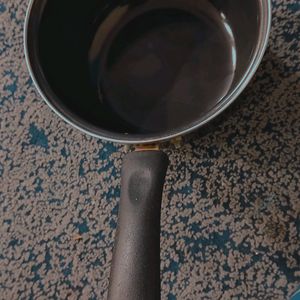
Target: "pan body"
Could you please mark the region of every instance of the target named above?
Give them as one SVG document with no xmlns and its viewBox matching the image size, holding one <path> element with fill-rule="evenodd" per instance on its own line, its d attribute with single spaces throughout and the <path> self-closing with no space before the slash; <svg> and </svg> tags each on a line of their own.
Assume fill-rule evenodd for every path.
<svg viewBox="0 0 300 300">
<path fill-rule="evenodd" d="M 252 78 L 262 58 L 267 45 L 271 20 L 271 9 L 270 0 L 241 1 L 237 0 L 175 0 L 117 1 L 91 0 L 84 4 L 78 0 L 30 0 L 25 25 L 25 51 L 27 64 L 34 82 L 43 98 L 52 109 L 65 120 L 82 131 L 100 138 L 121 143 L 149 143 L 167 140 L 190 132 L 201 127 L 219 114 L 237 98 Z"/>
</svg>

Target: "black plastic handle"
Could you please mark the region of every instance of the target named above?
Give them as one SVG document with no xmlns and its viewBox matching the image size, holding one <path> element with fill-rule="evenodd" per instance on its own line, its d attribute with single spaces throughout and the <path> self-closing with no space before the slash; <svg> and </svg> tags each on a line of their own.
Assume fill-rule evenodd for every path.
<svg viewBox="0 0 300 300">
<path fill-rule="evenodd" d="M 117 233 L 112 264 L 108 300 L 160 300 L 160 222 L 161 200 L 165 177 L 168 166 L 168 159 L 167 155 L 160 151 L 142 151 L 129 153 L 124 160 L 122 169 L 121 188 L 121 198 Z"/>
</svg>

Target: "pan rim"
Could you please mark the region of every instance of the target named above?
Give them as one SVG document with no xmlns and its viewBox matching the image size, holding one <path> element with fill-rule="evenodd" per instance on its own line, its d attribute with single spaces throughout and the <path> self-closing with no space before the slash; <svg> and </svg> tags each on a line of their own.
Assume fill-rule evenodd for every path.
<svg viewBox="0 0 300 300">
<path fill-rule="evenodd" d="M 62 119 L 67 123 L 84 133 L 94 137 L 111 142 L 123 144 L 145 144 L 162 142 L 174 139 L 178 137 L 192 132 L 202 127 L 218 116 L 232 104 L 244 90 L 251 80 L 256 72 L 262 60 L 268 45 L 269 38 L 271 30 L 272 14 L 272 7 L 271 0 L 259 0 L 261 16 L 261 20 L 259 36 L 254 55 L 244 75 L 232 92 L 227 95 L 224 99 L 197 121 L 192 124 L 187 128 L 171 132 L 151 134 L 125 134 L 117 133 L 107 130 L 102 129 L 89 123 L 78 117 L 70 111 L 62 108 L 62 105 L 55 105 L 55 101 L 51 101 L 44 91 L 33 69 L 32 63 L 30 59 L 28 38 L 29 34 L 29 23 L 33 6 L 36 0 L 30 0 L 26 13 L 24 25 L 23 36 L 25 59 L 28 70 L 34 84 L 37 90 L 47 105 Z M 54 93 L 51 98 L 55 98 Z"/>
</svg>

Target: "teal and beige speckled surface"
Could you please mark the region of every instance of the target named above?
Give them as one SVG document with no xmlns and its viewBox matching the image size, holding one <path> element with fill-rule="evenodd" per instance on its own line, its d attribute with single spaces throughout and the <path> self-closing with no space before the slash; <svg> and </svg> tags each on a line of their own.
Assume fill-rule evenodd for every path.
<svg viewBox="0 0 300 300">
<path fill-rule="evenodd" d="M 163 198 L 161 248 L 162 298 L 170 300 L 225 299 L 252 299 L 275 300 L 288 299 L 300 282 L 300 48 L 300 0 L 273 0 L 273 26 L 269 47 L 263 62 L 255 78 L 233 107 L 211 126 L 186 138 L 184 146 L 179 149 L 167 149 L 171 161 Z M 124 152 L 123 147 L 86 136 L 63 122 L 44 104 L 30 80 L 23 54 L 23 24 L 28 0 L 0 0 L 0 299 L 104 299 L 107 292 L 110 263 L 117 219 L 120 177 L 119 173 Z"/>
</svg>

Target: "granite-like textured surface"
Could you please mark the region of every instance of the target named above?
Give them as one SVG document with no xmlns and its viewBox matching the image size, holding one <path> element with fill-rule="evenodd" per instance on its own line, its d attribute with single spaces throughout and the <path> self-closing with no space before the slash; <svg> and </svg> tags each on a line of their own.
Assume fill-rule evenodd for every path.
<svg viewBox="0 0 300 300">
<path fill-rule="evenodd" d="M 262 64 L 255 78 L 234 106 L 209 128 L 187 137 L 185 145 L 180 150 L 168 149 L 171 161 L 163 199 L 161 248 L 162 298 L 170 300 L 179 299 L 288 299 L 300 282 L 300 89 L 300 0 L 273 0 L 273 26 L 269 48 Z M 110 263 L 117 219 L 120 177 L 119 172 L 124 151 L 122 147 L 86 136 L 62 122 L 42 101 L 31 81 L 24 61 L 22 29 L 28 0 L 0 0 L 0 257 L 0 299 L 104 299 L 107 292 Z"/>
</svg>

